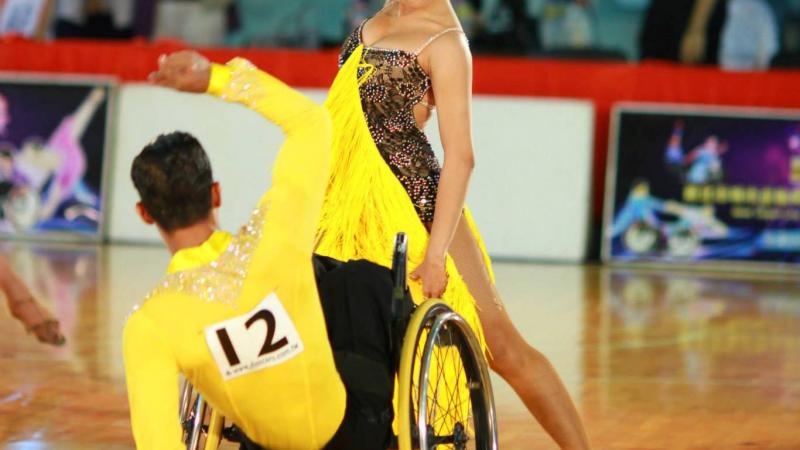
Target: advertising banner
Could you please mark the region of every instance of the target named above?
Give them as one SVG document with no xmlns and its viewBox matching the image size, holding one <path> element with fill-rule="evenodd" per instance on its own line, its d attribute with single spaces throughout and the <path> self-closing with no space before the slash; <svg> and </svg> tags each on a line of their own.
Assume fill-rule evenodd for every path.
<svg viewBox="0 0 800 450">
<path fill-rule="evenodd" d="M 62 81 L 0 79 L 0 236 L 79 240 L 99 240 L 102 236 L 104 184 L 104 168 L 107 158 L 107 138 L 110 124 L 108 102 L 111 89 L 109 83 L 66 83 Z"/>
<path fill-rule="evenodd" d="M 626 104 L 616 107 L 612 124 L 606 195 L 603 252 L 605 261 L 641 261 L 663 263 L 682 263 L 702 261 L 724 261 L 794 263 L 800 262 L 800 112 L 725 108 L 719 109 Z"/>
</svg>

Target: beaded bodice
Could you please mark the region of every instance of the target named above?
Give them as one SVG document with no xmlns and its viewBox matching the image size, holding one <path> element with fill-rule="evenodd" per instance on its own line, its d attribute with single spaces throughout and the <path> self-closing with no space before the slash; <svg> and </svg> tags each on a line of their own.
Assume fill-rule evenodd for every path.
<svg viewBox="0 0 800 450">
<path fill-rule="evenodd" d="M 428 223 L 433 221 L 434 210 L 440 171 L 439 163 L 424 132 L 418 127 L 413 110 L 414 106 L 420 103 L 431 86 L 431 79 L 418 62 L 418 52 L 370 47 L 365 46 L 362 57 L 366 67 L 359 69 L 359 79 L 366 74 L 366 80 L 360 87 L 361 103 L 371 135 L 382 156 L 409 194 L 422 221 Z M 348 37 L 343 46 L 339 62 L 341 66 L 362 42 L 362 24 Z M 373 67 L 371 73 L 366 72 L 369 66 Z"/>
</svg>

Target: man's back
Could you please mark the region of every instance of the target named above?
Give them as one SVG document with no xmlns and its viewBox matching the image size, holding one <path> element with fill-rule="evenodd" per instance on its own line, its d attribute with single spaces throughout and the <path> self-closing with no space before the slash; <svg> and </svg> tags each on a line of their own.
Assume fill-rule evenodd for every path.
<svg viewBox="0 0 800 450">
<path fill-rule="evenodd" d="M 319 449 L 334 435 L 344 415 L 346 396 L 333 359 L 311 266 L 311 251 L 326 179 L 330 149 L 330 124 L 325 110 L 244 62 L 234 60 L 227 69 L 217 66 L 210 91 L 231 100 L 243 102 L 283 127 L 288 137 L 275 165 L 272 188 L 264 196 L 248 222 L 235 237 L 218 231 L 200 246 L 180 250 L 174 255 L 165 280 L 129 319 L 125 331 L 125 357 L 134 432 L 138 449 L 181 449 L 178 419 L 178 373 L 183 373 L 214 407 L 239 426 L 252 440 L 265 447 L 277 449 Z M 270 88 L 256 93 L 240 89 L 247 81 Z"/>
</svg>

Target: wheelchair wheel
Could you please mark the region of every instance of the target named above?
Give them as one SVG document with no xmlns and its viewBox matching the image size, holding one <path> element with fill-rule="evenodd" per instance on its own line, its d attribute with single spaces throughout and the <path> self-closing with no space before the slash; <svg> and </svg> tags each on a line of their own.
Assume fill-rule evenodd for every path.
<svg viewBox="0 0 800 450">
<path fill-rule="evenodd" d="M 468 324 L 457 314 L 441 301 L 428 301 L 421 305 L 411 318 L 403 344 L 398 378 L 399 382 L 398 417 L 398 438 L 399 450 L 419 449 L 424 450 L 494 450 L 498 449 L 496 417 L 488 368 L 480 346 Z"/>
<path fill-rule="evenodd" d="M 682 259 L 689 259 L 695 254 L 700 246 L 701 242 L 698 236 L 690 229 L 682 229 L 675 232 L 667 240 L 667 246 L 670 256 Z"/>
<path fill-rule="evenodd" d="M 657 249 L 660 238 L 660 231 L 652 225 L 643 221 L 639 221 L 628 228 L 623 235 L 623 241 L 627 249 L 638 255 L 643 255 Z"/>
<path fill-rule="evenodd" d="M 184 431 L 183 439 L 187 450 L 218 450 L 224 423 L 224 418 L 207 404 L 200 393 L 195 391 L 193 387 L 188 381 L 184 381 L 183 387 L 180 398 L 180 422 Z"/>
</svg>

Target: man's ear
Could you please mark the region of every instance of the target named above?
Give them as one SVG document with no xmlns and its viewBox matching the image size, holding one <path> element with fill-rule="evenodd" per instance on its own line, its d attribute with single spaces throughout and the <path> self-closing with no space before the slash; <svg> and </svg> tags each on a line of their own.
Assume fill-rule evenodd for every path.
<svg viewBox="0 0 800 450">
<path fill-rule="evenodd" d="M 156 222 L 152 217 L 147 211 L 144 207 L 141 202 L 136 202 L 136 211 L 139 216 L 144 223 L 148 225 L 152 225 Z"/>
<path fill-rule="evenodd" d="M 221 205 L 221 190 L 219 182 L 213 182 L 211 188 L 211 194 L 212 208 L 219 208 Z"/>
</svg>

